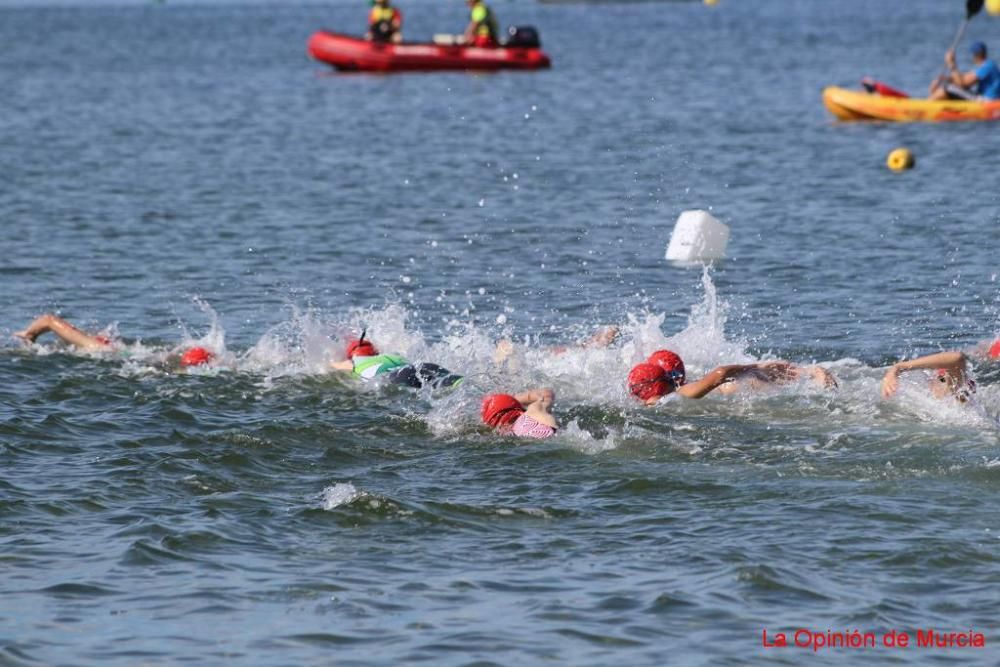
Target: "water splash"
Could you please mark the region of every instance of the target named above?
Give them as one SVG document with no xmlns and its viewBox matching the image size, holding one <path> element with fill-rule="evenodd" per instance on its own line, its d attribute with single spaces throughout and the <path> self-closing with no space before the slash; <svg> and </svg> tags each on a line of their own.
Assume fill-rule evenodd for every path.
<svg viewBox="0 0 1000 667">
<path fill-rule="evenodd" d="M 324 488 L 320 495 L 321 505 L 322 509 L 329 511 L 342 506 L 348 505 L 365 496 L 364 492 L 358 491 L 350 481 L 344 483 L 336 483 L 331 486 Z"/>
</svg>

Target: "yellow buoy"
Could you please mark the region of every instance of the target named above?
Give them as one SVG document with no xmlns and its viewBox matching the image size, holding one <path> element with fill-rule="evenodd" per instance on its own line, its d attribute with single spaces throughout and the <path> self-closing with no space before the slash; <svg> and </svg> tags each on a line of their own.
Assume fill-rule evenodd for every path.
<svg viewBox="0 0 1000 667">
<path fill-rule="evenodd" d="M 991 15 L 996 16 L 1000 15 L 1000 0 L 986 0 L 985 4 L 987 12 Z"/>
<path fill-rule="evenodd" d="M 892 171 L 897 172 L 903 171 L 911 168 L 915 166 L 915 159 L 911 151 L 905 148 L 897 148 L 888 155 L 887 161 L 887 165 Z"/>
<path fill-rule="evenodd" d="M 720 0 L 703 0 L 704 4 L 707 6 L 714 6 L 719 3 L 717 2 Z"/>
</svg>

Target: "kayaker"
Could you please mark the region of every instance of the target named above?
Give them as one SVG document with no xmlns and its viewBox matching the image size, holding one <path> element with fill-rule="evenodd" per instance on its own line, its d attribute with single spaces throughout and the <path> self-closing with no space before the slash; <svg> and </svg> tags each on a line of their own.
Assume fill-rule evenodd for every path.
<svg viewBox="0 0 1000 667">
<path fill-rule="evenodd" d="M 518 394 L 491 394 L 484 397 L 481 406 L 481 417 L 483 422 L 499 434 L 532 439 L 546 439 L 554 436 L 558 429 L 558 424 L 551 410 L 555 398 L 554 391 L 549 388 L 534 388 Z"/>
<path fill-rule="evenodd" d="M 400 43 L 402 39 L 402 13 L 396 8 L 391 5 L 389 0 L 373 0 L 373 5 L 369 15 L 368 24 L 368 30 L 365 37 L 369 41 Z"/>
<path fill-rule="evenodd" d="M 464 33 L 464 43 L 478 47 L 491 48 L 498 46 L 498 40 L 499 30 L 497 21 L 491 9 L 481 0 L 466 0 L 470 10 L 470 21 Z"/>
<path fill-rule="evenodd" d="M 401 356 L 393 354 L 382 354 L 373 343 L 365 339 L 366 331 L 362 331 L 360 338 L 349 341 L 345 350 L 346 360 L 330 362 L 330 368 L 336 371 L 348 373 L 363 380 L 384 379 L 391 383 L 419 389 L 428 386 L 435 388 L 454 387 L 463 382 L 463 377 L 453 373 L 449 370 L 433 363 L 411 363 Z"/>
<path fill-rule="evenodd" d="M 84 332 L 61 317 L 51 314 L 43 314 L 32 321 L 25 329 L 13 333 L 13 336 L 28 344 L 35 343 L 39 336 L 51 332 L 64 342 L 78 349 L 88 351 L 124 351 L 123 346 L 120 342 L 101 334 L 92 334 Z M 206 364 L 214 359 L 215 355 L 204 347 L 194 346 L 185 349 L 176 360 L 181 367 L 191 367 Z"/>
<path fill-rule="evenodd" d="M 756 389 L 793 382 L 805 376 L 809 376 L 824 388 L 836 388 L 838 383 L 831 373 L 817 366 L 800 367 L 785 361 L 776 361 L 718 366 L 699 380 L 687 383 L 683 360 L 670 350 L 660 350 L 653 353 L 646 361 L 635 366 L 628 375 L 627 384 L 630 393 L 646 405 L 652 405 L 664 399 L 679 395 L 688 398 L 699 399 L 718 389 L 720 393 L 729 394 L 744 388 Z"/>
<path fill-rule="evenodd" d="M 975 69 L 963 73 L 957 68 L 954 50 L 949 50 L 944 57 L 948 72 L 947 76 L 939 76 L 931 85 L 929 93 L 930 99 L 940 100 L 947 99 L 982 99 L 993 100 L 1000 99 L 1000 69 L 994 61 L 987 58 L 987 47 L 983 42 L 977 41 L 971 45 L 970 50 Z"/>
<path fill-rule="evenodd" d="M 959 351 L 947 351 L 919 357 L 910 361 L 896 362 L 886 371 L 881 384 L 881 396 L 887 400 L 897 392 L 900 374 L 915 370 L 928 370 L 932 372 L 928 378 L 928 386 L 933 396 L 939 399 L 952 397 L 962 403 L 970 402 L 976 391 L 976 384 L 968 375 L 966 355 Z"/>
</svg>

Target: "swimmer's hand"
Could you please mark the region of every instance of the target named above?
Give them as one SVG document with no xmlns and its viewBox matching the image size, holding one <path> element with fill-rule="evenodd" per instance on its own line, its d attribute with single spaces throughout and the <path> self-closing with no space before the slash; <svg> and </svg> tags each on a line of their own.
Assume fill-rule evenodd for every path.
<svg viewBox="0 0 1000 667">
<path fill-rule="evenodd" d="M 618 327 L 611 325 L 600 329 L 587 340 L 581 343 L 579 347 L 588 348 L 606 348 L 618 338 L 620 332 Z"/>
<path fill-rule="evenodd" d="M 782 360 L 770 361 L 756 364 L 751 372 L 753 378 L 764 382 L 775 383 L 787 383 L 798 379 L 799 375 L 799 369 L 789 362 Z"/>
<path fill-rule="evenodd" d="M 498 366 L 502 366 L 508 359 L 514 351 L 514 344 L 508 339 L 502 339 L 497 343 L 493 357 L 494 363 Z"/>
<path fill-rule="evenodd" d="M 803 369 L 808 372 L 815 383 L 819 386 L 825 389 L 838 389 L 839 385 L 834 375 L 825 369 L 818 366 L 813 366 Z"/>
<path fill-rule="evenodd" d="M 884 399 L 888 399 L 895 394 L 898 388 L 899 381 L 899 377 L 901 370 L 898 364 L 895 364 L 887 370 L 882 380 L 881 387 L 881 394 Z"/>
</svg>

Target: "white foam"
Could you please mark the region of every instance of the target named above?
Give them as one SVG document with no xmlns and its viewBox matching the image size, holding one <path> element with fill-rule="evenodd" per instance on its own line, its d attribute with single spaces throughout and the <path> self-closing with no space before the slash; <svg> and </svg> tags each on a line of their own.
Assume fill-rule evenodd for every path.
<svg viewBox="0 0 1000 667">
<path fill-rule="evenodd" d="M 331 486 L 324 488 L 321 494 L 321 505 L 322 509 L 329 511 L 341 506 L 350 504 L 356 500 L 367 495 L 357 490 L 349 481 L 343 483 L 336 483 Z"/>
</svg>

